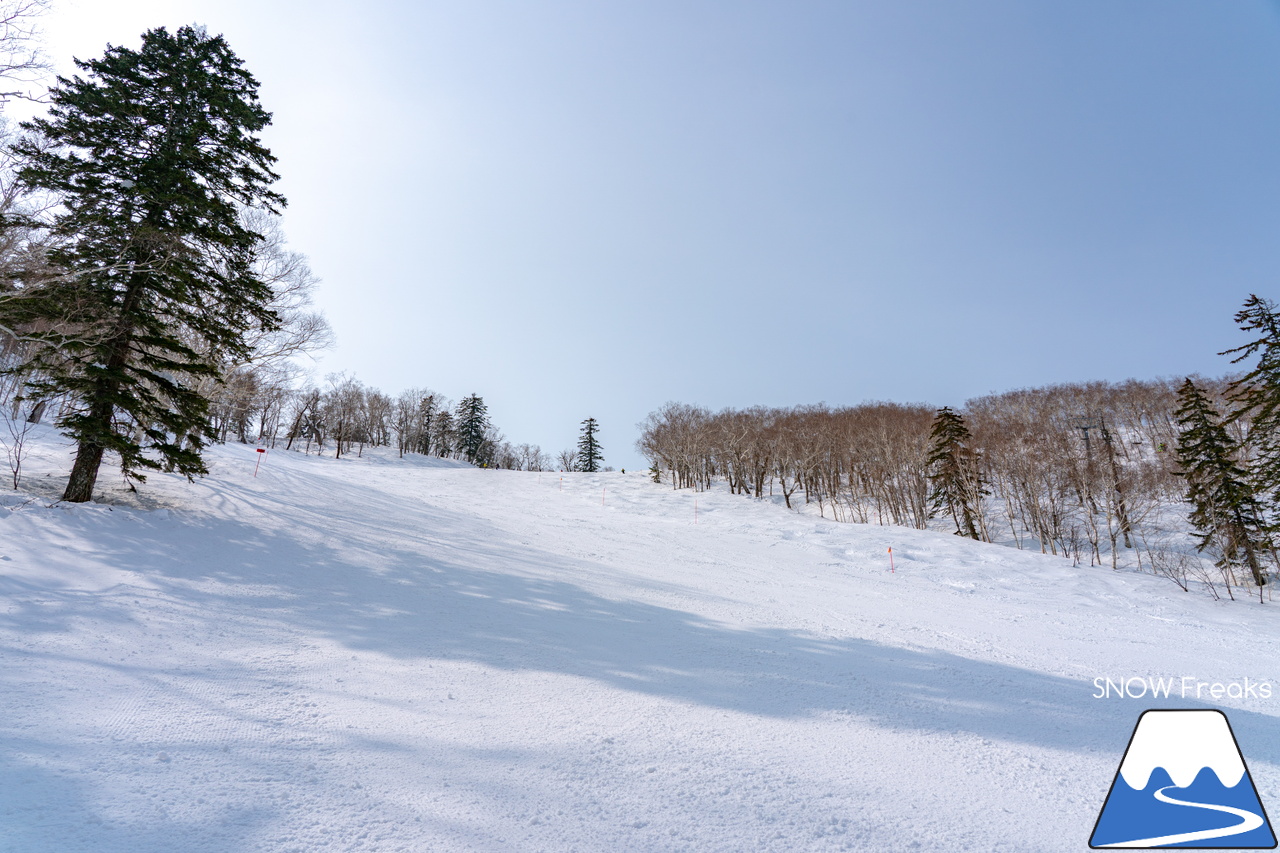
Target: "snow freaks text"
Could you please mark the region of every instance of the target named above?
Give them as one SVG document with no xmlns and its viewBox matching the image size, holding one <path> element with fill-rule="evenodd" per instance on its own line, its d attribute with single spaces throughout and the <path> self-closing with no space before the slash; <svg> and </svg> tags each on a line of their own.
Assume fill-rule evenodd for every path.
<svg viewBox="0 0 1280 853">
<path fill-rule="evenodd" d="M 1247 677 L 1239 680 L 1225 681 L 1203 681 L 1193 676 L 1167 677 L 1135 676 L 1118 678 L 1100 677 L 1093 679 L 1094 692 L 1091 697 L 1097 699 L 1120 698 L 1134 699 L 1153 698 L 1169 698 L 1211 700 L 1219 700 L 1225 698 L 1270 700 L 1274 694 L 1271 682 L 1254 680 Z"/>
</svg>

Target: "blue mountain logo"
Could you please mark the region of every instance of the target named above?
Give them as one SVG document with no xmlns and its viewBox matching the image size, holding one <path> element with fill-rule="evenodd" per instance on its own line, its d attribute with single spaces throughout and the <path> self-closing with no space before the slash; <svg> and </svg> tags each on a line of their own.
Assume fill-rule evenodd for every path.
<svg viewBox="0 0 1280 853">
<path fill-rule="evenodd" d="M 1148 710 L 1140 716 L 1091 837 L 1091 849 L 1139 848 L 1246 849 L 1274 849 L 1278 844 L 1225 714 L 1216 710 Z"/>
</svg>

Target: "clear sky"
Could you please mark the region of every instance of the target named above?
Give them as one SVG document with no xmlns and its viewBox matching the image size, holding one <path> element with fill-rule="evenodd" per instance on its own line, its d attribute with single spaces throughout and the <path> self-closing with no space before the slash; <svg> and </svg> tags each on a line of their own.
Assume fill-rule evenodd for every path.
<svg viewBox="0 0 1280 853">
<path fill-rule="evenodd" d="M 342 369 L 389 393 L 425 385 L 456 399 L 476 391 L 509 439 L 557 451 L 574 443 L 582 418 L 597 417 L 608 464 L 639 468 L 635 423 L 668 399 L 719 407 L 875 400 L 957 405 L 977 394 L 1058 382 L 1224 373 L 1220 350 L 1243 342 L 1230 317 L 1250 292 L 1280 299 L 1280 11 L 1263 1 L 874 2 L 598 0 L 286 2 L 282 0 L 57 0 L 44 25 L 54 60 L 98 56 L 107 42 L 136 46 L 143 29 L 197 22 L 224 36 L 262 83 L 261 98 L 276 119 L 265 140 L 279 157 L 290 246 L 309 255 L 340 344 L 316 365 L 317 376 Z"/>
</svg>

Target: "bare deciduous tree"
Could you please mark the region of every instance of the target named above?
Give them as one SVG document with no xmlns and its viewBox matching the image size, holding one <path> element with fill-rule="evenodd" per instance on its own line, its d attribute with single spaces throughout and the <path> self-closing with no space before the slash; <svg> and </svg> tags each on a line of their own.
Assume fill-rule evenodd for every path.
<svg viewBox="0 0 1280 853">
<path fill-rule="evenodd" d="M 0 0 L 0 78 L 4 87 L 0 92 L 0 104 L 12 98 L 36 101 L 44 100 L 42 83 L 47 76 L 51 67 L 40 45 L 41 35 L 37 21 L 48 9 L 51 0 Z"/>
<path fill-rule="evenodd" d="M 974 482 L 984 484 L 990 495 L 973 490 L 974 526 L 979 538 L 1071 557 L 1117 566 L 1127 550 L 1139 567 L 1153 570 L 1151 552 L 1138 542 L 1175 524 L 1170 514 L 1186 519 L 1171 450 L 1176 444 L 1176 389 L 1168 380 L 1131 381 L 1116 384 L 1100 382 L 1023 389 L 969 400 L 961 410 L 970 428 L 975 459 Z M 656 469 L 670 472 L 673 488 L 704 489 L 719 479 L 731 492 L 760 498 L 776 494 L 790 507 L 800 495 L 837 520 L 926 527 L 929 519 L 927 464 L 932 407 L 876 403 L 840 408 L 805 406 L 788 409 L 756 408 L 715 412 L 686 404 L 668 403 L 642 421 L 636 447 Z M 1196 380 L 1222 400 L 1230 380 Z M 1251 428 L 1246 416 L 1230 424 L 1243 440 Z M 1088 444 L 1079 426 L 1090 424 Z"/>
</svg>

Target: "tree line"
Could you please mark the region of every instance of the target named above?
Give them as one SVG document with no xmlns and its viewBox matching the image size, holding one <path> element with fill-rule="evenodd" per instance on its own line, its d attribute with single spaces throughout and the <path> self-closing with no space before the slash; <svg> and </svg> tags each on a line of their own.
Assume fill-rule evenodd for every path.
<svg viewBox="0 0 1280 853">
<path fill-rule="evenodd" d="M 366 447 L 394 448 L 400 458 L 410 454 L 462 460 L 481 467 L 531 471 L 553 470 L 556 460 L 535 444 L 509 442 L 489 417 L 484 398 L 473 393 L 454 404 L 448 397 L 429 389 L 411 388 L 393 397 L 344 373 L 328 375 L 323 387 L 263 382 L 253 371 L 230 376 L 213 397 L 212 423 L 219 441 L 237 441 L 311 453 L 331 452 L 337 459 L 346 454 L 362 455 Z"/>
<path fill-rule="evenodd" d="M 880 402 L 841 407 L 818 405 L 711 410 L 695 405 L 669 402 L 642 421 L 636 447 L 651 463 L 654 477 L 676 488 L 708 489 L 717 483 L 734 493 L 758 498 L 779 496 L 787 507 L 814 505 L 821 516 L 841 521 L 927 528 L 941 518 L 956 534 L 1115 567 L 1122 561 L 1172 578 L 1183 586 L 1197 579 L 1230 593 L 1241 585 L 1261 589 L 1277 571 L 1274 537 L 1280 517 L 1280 316 L 1272 302 L 1253 296 L 1235 319 L 1255 340 L 1232 352 L 1237 362 L 1257 355 L 1260 366 L 1246 374 L 1214 378 L 1064 384 L 988 395 L 969 400 L 960 408 Z M 1195 549 L 1210 558 L 1207 564 L 1185 546 L 1187 521 L 1196 532 Z"/>
</svg>

